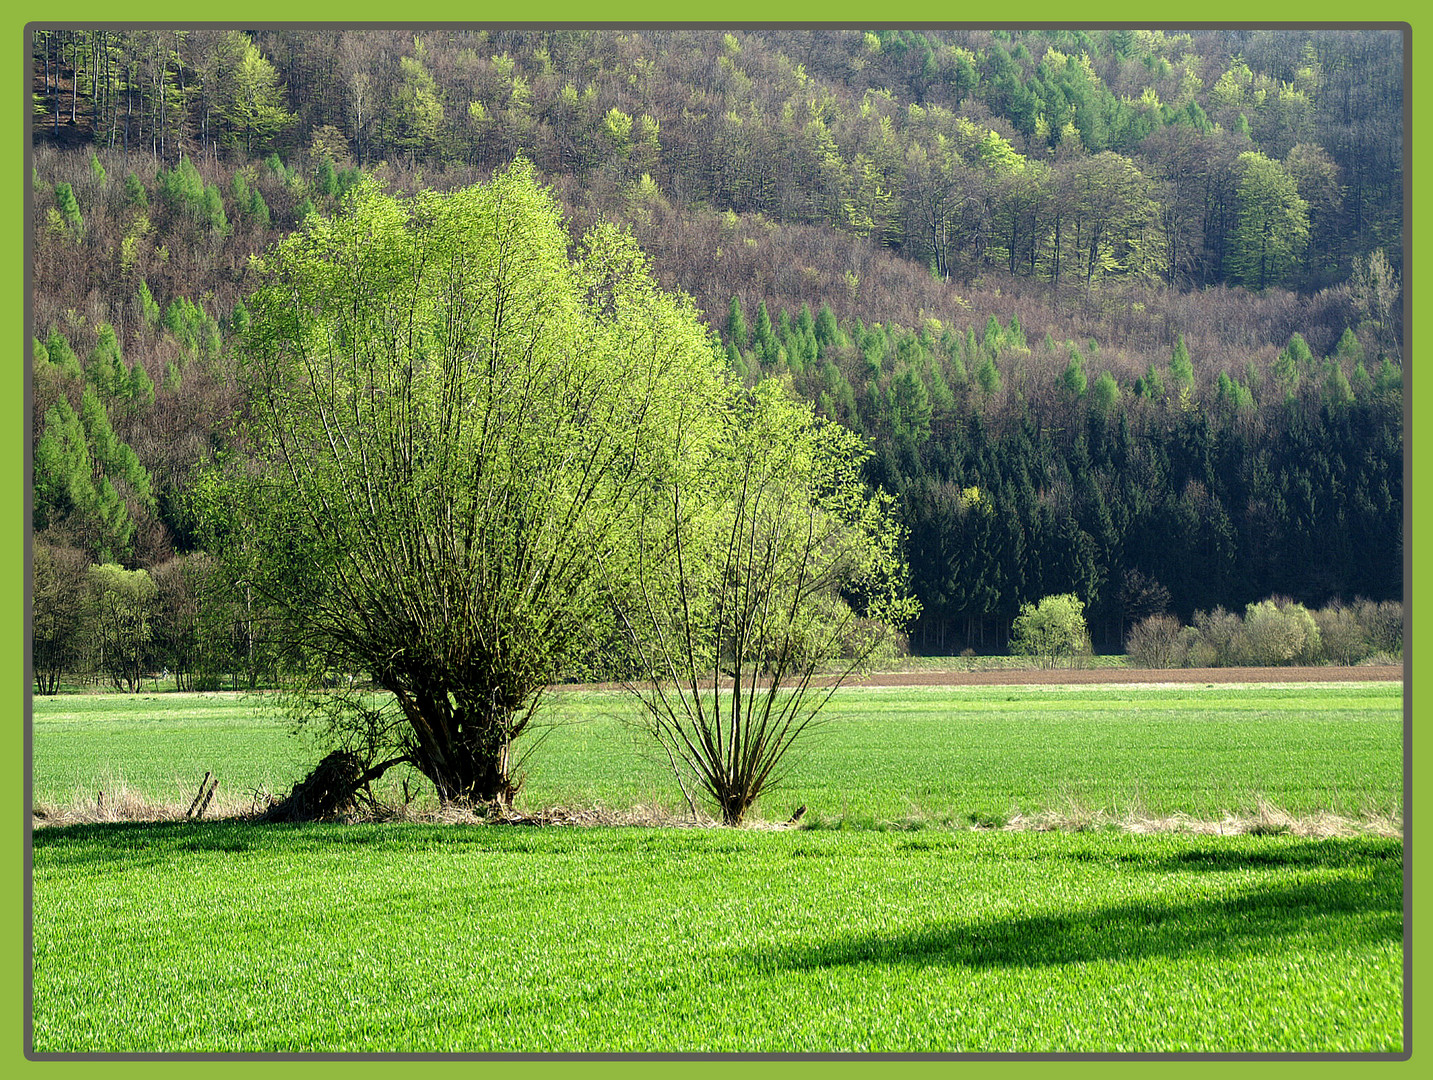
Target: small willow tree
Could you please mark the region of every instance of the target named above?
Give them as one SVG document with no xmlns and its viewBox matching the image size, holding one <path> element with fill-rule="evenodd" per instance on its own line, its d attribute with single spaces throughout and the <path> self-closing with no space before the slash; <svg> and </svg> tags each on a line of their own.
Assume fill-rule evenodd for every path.
<svg viewBox="0 0 1433 1080">
<path fill-rule="evenodd" d="M 738 825 L 759 796 L 779 780 L 789 750 L 819 719 L 833 691 L 918 610 L 906 591 L 906 569 L 889 496 L 869 491 L 859 474 L 868 452 L 858 435 L 815 416 L 810 406 L 791 400 L 775 381 L 763 382 L 754 391 L 732 390 L 723 410 L 689 419 L 678 431 L 678 467 L 670 484 L 646 494 L 640 540 L 646 553 L 629 592 L 616 603 L 647 683 L 632 686 L 695 814 L 698 789 L 713 801 L 724 824 Z"/>
<path fill-rule="evenodd" d="M 308 694 L 314 712 L 333 721 L 344 744 L 375 738 L 392 750 L 376 771 L 406 760 L 431 779 L 444 802 L 509 803 L 518 784 L 512 750 L 562 661 L 610 616 L 611 579 L 628 579 L 643 550 L 635 541 L 641 496 L 672 469 L 679 414 L 711 408 L 718 383 L 714 353 L 689 301 L 660 291 L 631 240 L 608 227 L 593 231 L 573 254 L 555 202 L 521 161 L 484 184 L 451 193 L 393 197 L 365 181 L 333 220 L 316 217 L 255 264 L 261 284 L 249 304 L 252 323 L 244 338 L 251 456 L 213 474 L 206 489 L 210 521 L 238 584 L 269 602 L 294 673 L 366 672 L 393 697 L 377 716 L 371 698 Z"/>
</svg>

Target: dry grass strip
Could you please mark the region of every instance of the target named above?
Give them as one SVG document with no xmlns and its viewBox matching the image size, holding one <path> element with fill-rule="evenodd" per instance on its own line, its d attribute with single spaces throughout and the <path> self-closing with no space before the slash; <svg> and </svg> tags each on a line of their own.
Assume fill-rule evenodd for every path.
<svg viewBox="0 0 1433 1080">
<path fill-rule="evenodd" d="M 898 830 L 941 828 L 988 832 L 1097 831 L 1137 834 L 1179 833 L 1193 835 L 1287 835 L 1317 839 L 1363 836 L 1402 837 L 1404 824 L 1400 813 L 1368 813 L 1355 817 L 1324 811 L 1303 815 L 1291 814 L 1262 799 L 1253 813 L 1226 812 L 1216 818 L 1199 818 L 1188 814 L 1152 815 L 1138 809 L 1122 813 L 1093 810 L 1068 800 L 1060 809 L 1025 814 L 1017 810 L 995 824 L 970 824 L 939 821 L 919 815 L 890 825 Z M 685 806 L 679 811 L 655 802 L 626 808 L 553 806 L 522 812 L 509 810 L 498 812 L 454 806 L 389 806 L 378 812 L 350 815 L 344 821 L 542 827 L 722 828 L 718 820 L 705 814 L 694 818 Z M 63 807 L 38 803 L 31 814 L 35 828 L 81 824 L 128 822 L 166 822 L 186 820 L 186 806 L 175 803 L 153 803 L 122 788 L 99 803 Z M 268 805 L 267 792 L 217 798 L 205 820 L 243 821 L 256 819 Z M 839 821 L 793 825 L 788 822 L 753 819 L 741 828 L 763 831 L 840 827 Z"/>
</svg>

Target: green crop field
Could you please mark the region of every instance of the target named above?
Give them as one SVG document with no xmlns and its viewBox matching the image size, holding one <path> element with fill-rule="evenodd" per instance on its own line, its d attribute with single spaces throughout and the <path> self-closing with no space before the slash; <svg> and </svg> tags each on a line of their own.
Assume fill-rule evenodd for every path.
<svg viewBox="0 0 1433 1080">
<path fill-rule="evenodd" d="M 800 830 L 579 827 L 394 822 L 293 826 L 230 821 L 98 822 L 38 827 L 33 834 L 33 1048 L 38 1054 L 202 1051 L 631 1052 L 1015 1051 L 1401 1052 L 1403 1047 L 1403 843 L 1389 836 L 1131 834 L 1111 825 L 1080 832 L 969 829 L 1032 812 L 1106 811 L 1114 821 L 1158 813 L 1214 821 L 1270 803 L 1293 815 L 1402 816 L 1402 688 L 1395 684 L 1007 687 L 842 690 L 761 816 L 782 821 L 797 802 L 811 807 Z M 82 806 L 103 789 L 186 803 L 204 770 L 214 769 L 239 810 L 252 790 L 283 791 L 319 753 L 254 697 L 172 695 L 37 698 L 33 709 L 35 799 L 53 807 Z M 606 692 L 554 693 L 519 808 L 684 806 L 675 784 L 641 737 L 629 699 Z"/>
<path fill-rule="evenodd" d="M 1114 816 L 1184 814 L 1204 818 L 1254 811 L 1265 802 L 1292 814 L 1397 815 L 1402 811 L 1402 686 L 1392 683 L 1316 685 L 853 688 L 838 691 L 828 710 L 829 720 L 796 750 L 786 782 L 759 808 L 768 819 L 783 820 L 798 803 L 808 805 L 811 823 L 873 825 L 916 820 L 961 822 L 1081 808 Z M 231 804 L 249 805 L 251 791 L 285 791 L 321 754 L 313 745 L 293 736 L 259 696 L 167 694 L 41 697 L 33 702 L 35 800 L 52 806 L 94 802 L 97 792 L 124 788 L 161 802 L 188 802 L 205 770 L 214 770 Z M 675 811 L 685 806 L 668 768 L 637 726 L 633 701 L 620 693 L 563 692 L 550 695 L 545 714 L 551 726 L 533 750 L 519 807 L 659 804 Z"/>
<path fill-rule="evenodd" d="M 85 825 L 37 830 L 34 843 L 34 1048 L 38 1053 L 192 1051 L 640 1052 L 1019 1051 L 1398 1052 L 1402 1046 L 1402 846 L 1397 840 L 1044 833 L 712 830 L 388 824 L 265 826 L 221 822 Z"/>
</svg>

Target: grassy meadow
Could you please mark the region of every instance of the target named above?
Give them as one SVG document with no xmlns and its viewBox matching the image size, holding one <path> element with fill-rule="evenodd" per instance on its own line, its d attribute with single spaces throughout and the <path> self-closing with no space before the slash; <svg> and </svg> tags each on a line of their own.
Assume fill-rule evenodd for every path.
<svg viewBox="0 0 1433 1080">
<path fill-rule="evenodd" d="M 809 822 L 869 826 L 916 820 L 957 823 L 998 821 L 1014 815 L 1075 811 L 1215 818 L 1271 804 L 1291 814 L 1396 815 L 1402 810 L 1402 686 L 1392 683 L 1310 685 L 848 688 L 835 694 L 824 725 L 796 748 L 785 783 L 758 810 L 770 820 L 784 820 L 797 804 L 809 806 Z M 286 791 L 322 753 L 293 734 L 262 696 L 144 694 L 40 697 L 34 700 L 34 799 L 45 806 L 93 804 L 99 791 L 127 791 L 152 802 L 187 803 L 207 769 L 220 778 L 221 803 L 247 808 L 255 791 Z M 657 748 L 641 730 L 632 699 L 618 692 L 556 692 L 546 702 L 546 726 L 533 746 L 519 808 L 654 805 L 686 812 L 682 796 Z"/>
<path fill-rule="evenodd" d="M 34 1048 L 38 1053 L 187 1051 L 642 1052 L 1015 1052 L 1019 1051 L 1396 1052 L 1402 1048 L 1402 844 L 1392 839 L 916 831 L 597 829 L 415 824 L 266 827 L 219 822 L 69 826 L 35 832 Z"/>
<path fill-rule="evenodd" d="M 1403 843 L 1381 835 L 1132 833 L 1116 827 L 1016 831 L 968 828 L 1034 814 L 1174 815 L 1211 821 L 1271 804 L 1292 815 L 1401 815 L 1401 687 L 1396 684 L 1222 686 L 843 689 L 760 816 L 780 822 L 798 802 L 810 807 L 802 829 L 581 828 L 411 822 L 260 826 L 237 820 L 57 824 L 33 831 L 33 1051 L 39 1054 L 185 1052 L 1402 1052 L 1403 1045 Z M 83 806 L 101 789 L 185 804 L 207 768 L 241 810 L 254 790 L 285 791 L 317 754 L 252 697 L 172 694 L 34 700 L 35 801 L 54 807 Z M 685 812 L 677 787 L 634 729 L 630 700 L 615 694 L 563 691 L 549 700 L 550 732 L 534 753 L 519 808 L 652 805 Z"/>
</svg>

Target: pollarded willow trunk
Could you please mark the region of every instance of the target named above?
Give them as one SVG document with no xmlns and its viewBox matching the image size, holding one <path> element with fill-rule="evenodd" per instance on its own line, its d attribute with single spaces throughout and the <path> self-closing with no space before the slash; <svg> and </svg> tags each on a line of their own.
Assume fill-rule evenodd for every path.
<svg viewBox="0 0 1433 1080">
<path fill-rule="evenodd" d="M 495 695 L 479 695 L 443 690 L 388 687 L 394 691 L 411 729 L 408 759 L 432 782 L 442 803 L 510 806 L 522 783 L 513 773 L 512 743 L 527 725 L 530 710 L 490 699 Z"/>
</svg>

